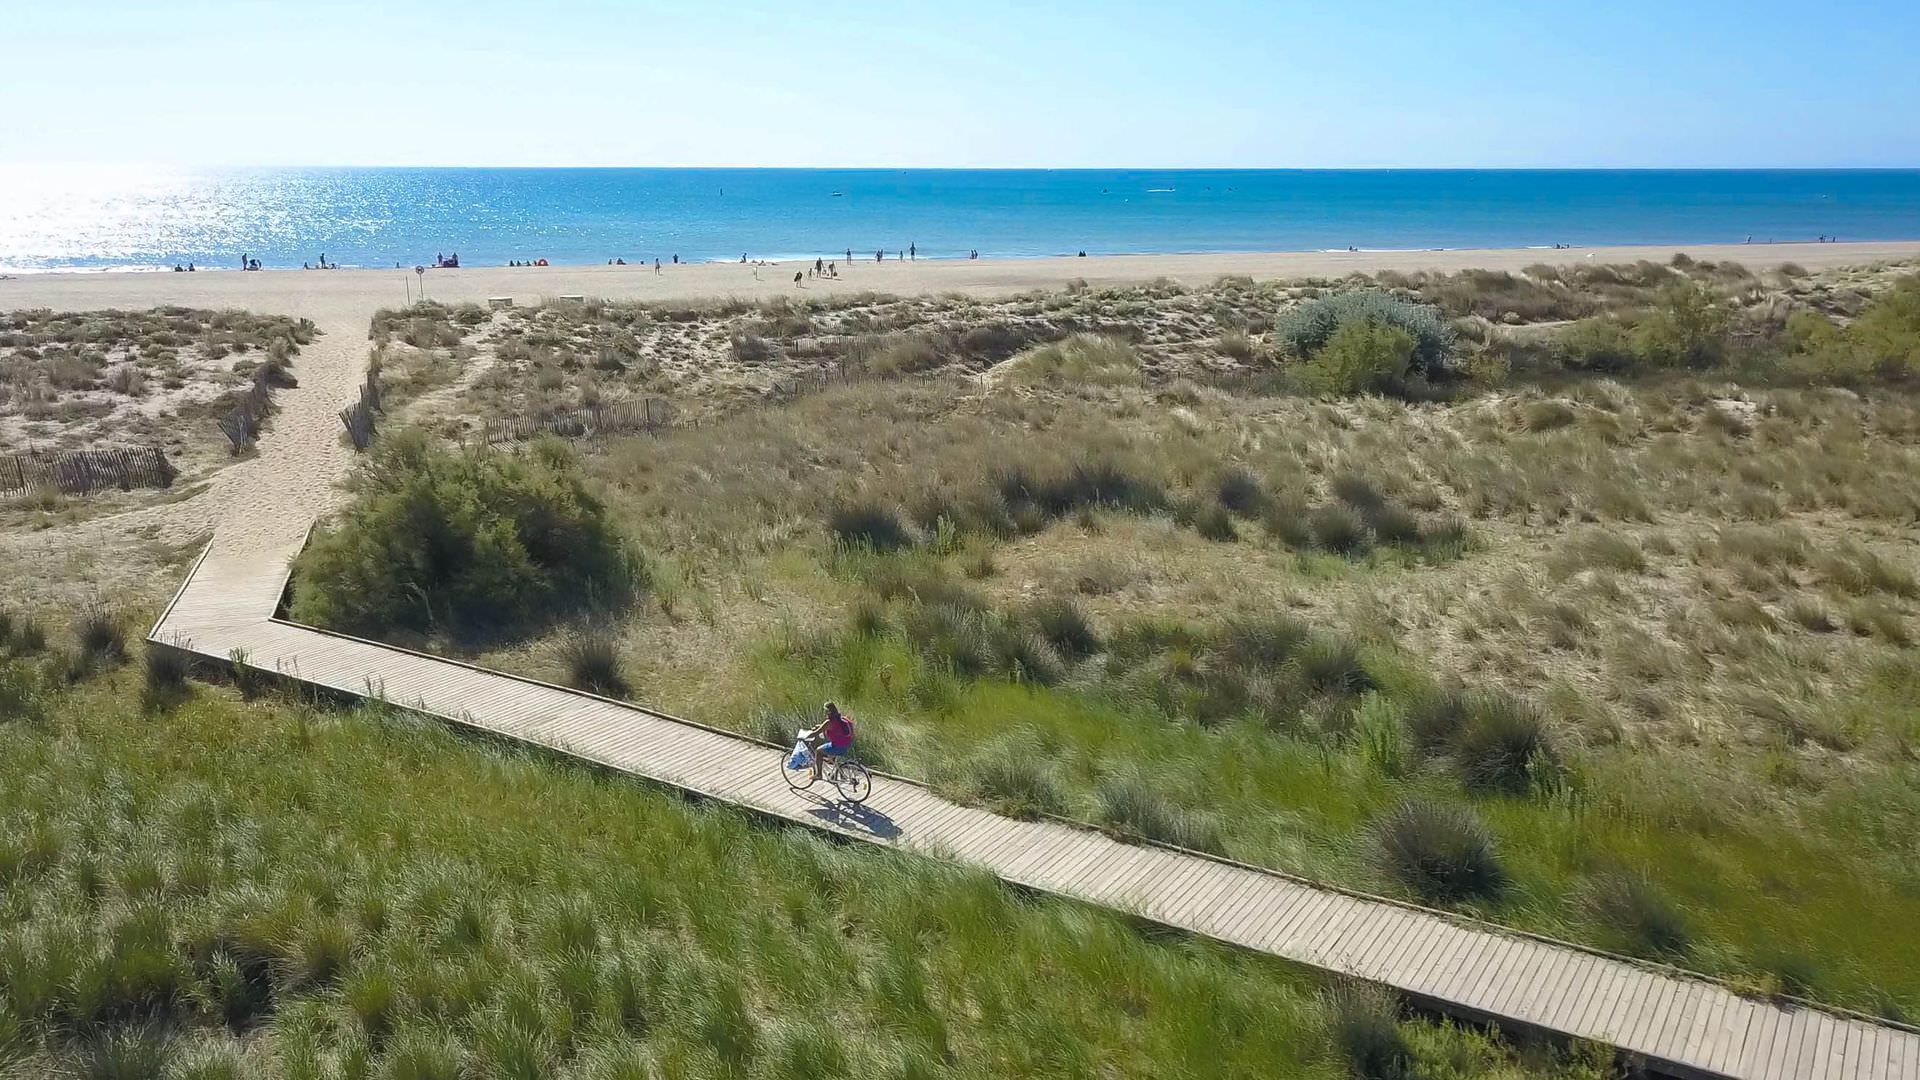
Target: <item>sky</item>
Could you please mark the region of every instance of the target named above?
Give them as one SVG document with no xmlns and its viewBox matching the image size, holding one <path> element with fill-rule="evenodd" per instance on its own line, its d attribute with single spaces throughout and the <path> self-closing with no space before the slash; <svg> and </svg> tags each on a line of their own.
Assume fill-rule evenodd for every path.
<svg viewBox="0 0 1920 1080">
<path fill-rule="evenodd" d="M 156 162 L 174 165 L 381 165 L 1077 167 L 1920 167 L 1920 4 L 1838 0 L 1821 6 L 1778 0 L 1615 0 L 1605 3 L 1228 0 L 971 0 L 967 3 L 737 0 L 509 2 L 194 0 L 0 0 L 0 162 Z"/>
</svg>

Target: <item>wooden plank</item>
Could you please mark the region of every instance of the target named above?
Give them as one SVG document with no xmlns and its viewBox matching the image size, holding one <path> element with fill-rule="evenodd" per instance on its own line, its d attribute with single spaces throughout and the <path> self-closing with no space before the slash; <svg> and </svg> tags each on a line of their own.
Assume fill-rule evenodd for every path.
<svg viewBox="0 0 1920 1080">
<path fill-rule="evenodd" d="M 1615 991 L 1612 1007 L 1608 1009 L 1595 1028 L 1599 1036 L 1612 1045 L 1625 1046 L 1621 1036 L 1633 1014 L 1642 1006 L 1645 997 L 1654 991 L 1655 983 L 1642 968 L 1632 967 L 1627 970 Z"/>
<path fill-rule="evenodd" d="M 1684 1063 L 1687 1059 L 1686 1050 L 1691 1036 L 1696 1026 L 1704 1021 L 1703 1013 L 1711 1008 L 1718 993 L 1718 987 L 1696 981 L 1689 981 L 1686 993 L 1681 1000 L 1679 1007 L 1673 1011 L 1672 1022 L 1663 1026 L 1658 1038 L 1663 1058 Z"/>
<path fill-rule="evenodd" d="M 1563 1026 L 1567 1030 L 1597 1041 L 1608 1041 L 1604 1034 L 1604 1020 L 1617 1004 L 1617 996 L 1629 977 L 1631 968 L 1608 960 L 1600 960 L 1596 965 L 1595 973 L 1589 977 L 1588 987 L 1583 994 L 1583 999 L 1568 1018 Z"/>
<path fill-rule="evenodd" d="M 1510 991 L 1499 999 L 1498 1006 L 1503 1014 L 1525 1021 L 1536 1022 L 1540 1013 L 1544 1011 L 1544 1002 L 1541 996 L 1546 987 L 1559 978 L 1565 965 L 1571 962 L 1571 954 L 1563 950 L 1551 948 L 1529 941 L 1529 955 Z"/>
<path fill-rule="evenodd" d="M 1497 962 L 1486 971 L 1475 991 L 1475 1006 L 1495 1015 L 1500 1015 L 1497 1004 L 1512 988 L 1511 983 L 1527 965 L 1531 955 L 1531 944 L 1521 938 L 1513 938 L 1508 941 Z"/>
<path fill-rule="evenodd" d="M 1692 1065 L 1703 1067 L 1709 1057 L 1711 1045 L 1720 1027 L 1722 1018 L 1729 1005 L 1729 996 L 1721 987 L 1713 986 L 1703 1000 L 1699 1014 L 1684 1036 L 1679 1051 L 1684 1061 Z"/>
</svg>

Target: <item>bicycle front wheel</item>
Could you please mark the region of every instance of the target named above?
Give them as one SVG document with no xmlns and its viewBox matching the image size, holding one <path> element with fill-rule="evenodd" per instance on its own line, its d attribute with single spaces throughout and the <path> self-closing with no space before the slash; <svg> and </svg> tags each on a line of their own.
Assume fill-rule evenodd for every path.
<svg viewBox="0 0 1920 1080">
<path fill-rule="evenodd" d="M 844 800 L 857 804 L 864 802 L 871 790 L 871 776 L 866 767 L 857 761 L 851 759 L 840 762 L 833 774 L 833 782 Z"/>
<path fill-rule="evenodd" d="M 810 787 L 815 779 L 811 765 L 805 766 L 796 770 L 788 767 L 790 751 L 782 751 L 779 762 L 779 768 L 782 776 L 790 788 L 797 791 Z"/>
</svg>

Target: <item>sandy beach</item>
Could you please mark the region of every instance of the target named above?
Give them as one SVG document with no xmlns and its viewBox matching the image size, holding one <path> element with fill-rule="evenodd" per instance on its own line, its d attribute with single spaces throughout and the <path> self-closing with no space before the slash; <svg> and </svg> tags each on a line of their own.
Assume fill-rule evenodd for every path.
<svg viewBox="0 0 1920 1080">
<path fill-rule="evenodd" d="M 469 267 L 447 270 L 375 269 L 169 272 L 86 272 L 22 275 L 0 281 L 0 309 L 42 306 L 58 308 L 131 307 L 168 303 L 304 315 L 324 325 L 349 308 L 369 315 L 378 308 L 403 306 L 423 288 L 428 298 L 452 302 L 508 296 L 521 303 L 562 295 L 647 299 L 832 295 L 864 291 L 910 294 L 953 292 L 986 295 L 1059 287 L 1078 277 L 1098 287 L 1165 277 L 1188 284 L 1202 284 L 1222 275 L 1246 275 L 1261 279 L 1337 276 L 1355 272 L 1483 269 L 1516 270 L 1539 263 L 1666 261 L 1679 251 L 1702 260 L 1733 260 L 1759 271 L 1790 262 L 1812 269 L 1920 258 L 1920 240 L 1864 243 L 1752 244 L 1638 247 L 1478 249 L 1377 252 L 1305 252 L 1111 256 L 989 260 L 855 261 L 840 264 L 840 278 L 792 281 L 801 261 L 762 267 L 732 263 L 666 265 L 657 275 L 652 266 Z"/>
</svg>

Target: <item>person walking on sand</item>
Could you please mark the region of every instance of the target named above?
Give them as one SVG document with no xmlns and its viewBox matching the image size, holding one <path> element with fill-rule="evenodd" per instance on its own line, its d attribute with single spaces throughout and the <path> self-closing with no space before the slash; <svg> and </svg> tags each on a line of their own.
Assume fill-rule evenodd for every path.
<svg viewBox="0 0 1920 1080">
<path fill-rule="evenodd" d="M 847 249 L 845 253 L 846 260 L 851 264 L 853 260 L 851 249 Z"/>
<path fill-rule="evenodd" d="M 818 275 L 824 273 L 824 263 L 822 259 L 817 257 L 814 266 L 815 273 Z"/>
<path fill-rule="evenodd" d="M 248 253 L 243 253 L 241 259 L 241 267 L 243 271 L 248 270 L 250 266 L 250 257 Z"/>
<path fill-rule="evenodd" d="M 796 272 L 793 279 L 795 287 L 797 288 L 802 286 L 803 278 L 804 275 L 800 272 Z"/>
<path fill-rule="evenodd" d="M 910 257 L 915 261 L 917 261 L 917 242 L 911 243 L 908 253 Z"/>
<path fill-rule="evenodd" d="M 662 272 L 660 260 L 656 257 L 653 262 L 654 267 L 657 276 Z"/>
</svg>

